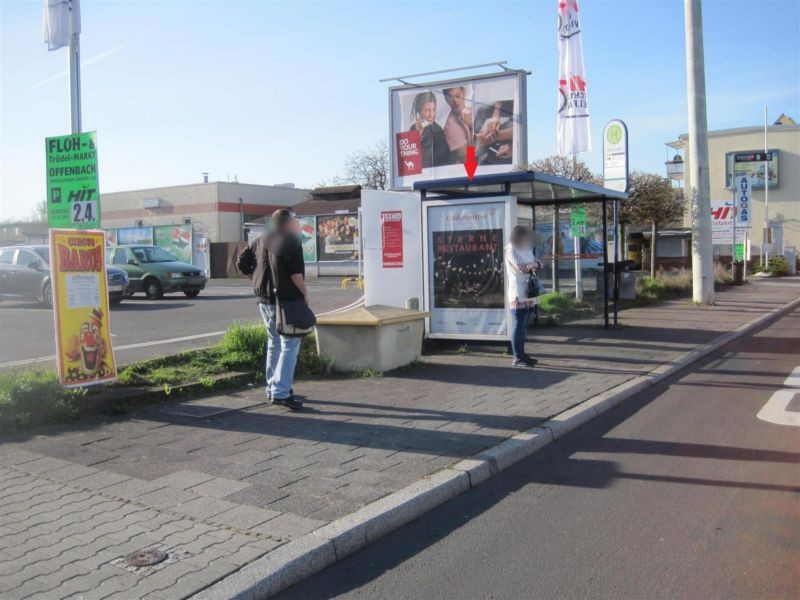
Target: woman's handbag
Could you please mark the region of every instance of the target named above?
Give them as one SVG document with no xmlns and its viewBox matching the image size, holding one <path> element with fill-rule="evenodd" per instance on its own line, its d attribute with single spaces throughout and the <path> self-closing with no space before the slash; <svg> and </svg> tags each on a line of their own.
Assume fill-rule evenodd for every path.
<svg viewBox="0 0 800 600">
<path fill-rule="evenodd" d="M 528 280 L 527 287 L 527 298 L 536 298 L 542 293 L 543 287 L 539 281 L 535 273 L 531 272 Z"/>
<path fill-rule="evenodd" d="M 276 328 L 279 335 L 290 337 L 304 337 L 313 332 L 316 321 L 316 317 L 305 300 L 278 300 L 277 276 L 272 254 L 270 253 L 268 259 L 272 276 L 272 282 L 276 297 L 276 314 L 277 318 Z"/>
</svg>

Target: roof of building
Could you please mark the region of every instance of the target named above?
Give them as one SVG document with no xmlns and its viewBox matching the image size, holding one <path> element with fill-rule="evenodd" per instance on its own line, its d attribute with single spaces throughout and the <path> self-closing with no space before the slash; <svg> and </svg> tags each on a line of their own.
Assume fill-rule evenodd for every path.
<svg viewBox="0 0 800 600">
<path fill-rule="evenodd" d="M 318 187 L 311 191 L 312 198 L 291 207 L 292 212 L 298 216 L 327 215 L 341 213 L 356 213 L 361 205 L 361 185 L 343 185 L 337 186 Z M 263 224 L 271 217 L 267 216 L 249 222 L 255 224 Z"/>
<path fill-rule="evenodd" d="M 100 193 L 102 195 L 119 194 L 123 193 L 142 192 L 149 192 L 157 190 L 173 189 L 220 185 L 234 185 L 261 188 L 270 188 L 301 191 L 308 191 L 307 189 L 294 187 L 294 184 L 289 184 L 285 183 L 279 184 L 260 184 L 244 183 L 237 181 L 214 181 L 204 182 L 200 181 L 183 184 L 172 185 L 156 186 L 145 188 L 139 188 L 128 190 L 120 190 Z"/>
<path fill-rule="evenodd" d="M 718 137 L 730 135 L 738 135 L 764 132 L 764 125 L 751 126 L 707 131 L 709 137 Z M 800 131 L 800 124 L 796 123 L 792 118 L 782 113 L 780 117 L 776 120 L 774 124 L 768 127 L 768 132 L 781 131 Z M 666 145 L 676 149 L 683 147 L 688 139 L 688 133 L 683 133 L 678 136 L 678 139 L 666 143 Z"/>
</svg>

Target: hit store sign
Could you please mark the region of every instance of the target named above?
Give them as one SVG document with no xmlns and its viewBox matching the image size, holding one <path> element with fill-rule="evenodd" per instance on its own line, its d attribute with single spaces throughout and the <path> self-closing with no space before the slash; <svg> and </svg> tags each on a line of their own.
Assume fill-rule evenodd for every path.
<svg viewBox="0 0 800 600">
<path fill-rule="evenodd" d="M 96 138 L 96 131 L 77 134 L 46 138 L 45 142 L 47 177 L 48 224 L 52 228 L 100 228 L 100 214 Z"/>
</svg>

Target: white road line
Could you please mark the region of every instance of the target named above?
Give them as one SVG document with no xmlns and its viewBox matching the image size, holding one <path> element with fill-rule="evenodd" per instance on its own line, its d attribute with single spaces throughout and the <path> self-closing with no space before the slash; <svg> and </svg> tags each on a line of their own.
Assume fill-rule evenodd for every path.
<svg viewBox="0 0 800 600">
<path fill-rule="evenodd" d="M 785 389 L 776 391 L 758 413 L 757 418 L 774 424 L 795 426 L 800 428 L 800 412 L 790 411 L 786 409 L 789 404 L 796 395 L 800 394 L 800 390 L 796 389 Z"/>
<path fill-rule="evenodd" d="M 168 339 L 144 342 L 118 346 L 114 346 L 114 352 L 138 348 L 167 344 L 219 336 L 223 335 L 225 331 L 207 333 Z M 0 368 L 53 361 L 56 360 L 56 356 L 40 357 L 8 362 L 4 363 L 0 363 Z"/>
<path fill-rule="evenodd" d="M 797 366 L 787 378 L 784 383 L 784 387 L 789 387 L 800 388 L 800 366 Z"/>
</svg>

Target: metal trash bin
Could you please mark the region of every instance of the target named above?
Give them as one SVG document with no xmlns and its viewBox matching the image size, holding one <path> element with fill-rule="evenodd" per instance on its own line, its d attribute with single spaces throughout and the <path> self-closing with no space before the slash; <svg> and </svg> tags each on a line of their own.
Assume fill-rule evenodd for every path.
<svg viewBox="0 0 800 600">
<path fill-rule="evenodd" d="M 735 285 L 742 285 L 744 277 L 744 261 L 736 261 L 732 263 L 732 283 Z"/>
<path fill-rule="evenodd" d="M 635 287 L 639 274 L 631 272 L 635 266 L 635 262 L 631 260 L 625 260 L 617 262 L 617 275 L 619 279 L 619 299 L 630 300 L 635 299 Z M 609 287 L 609 298 L 613 300 L 614 270 L 614 263 L 608 262 L 608 277 L 607 284 Z M 596 274 L 598 295 L 602 296 L 603 292 L 603 262 L 597 264 L 599 268 Z"/>
</svg>

